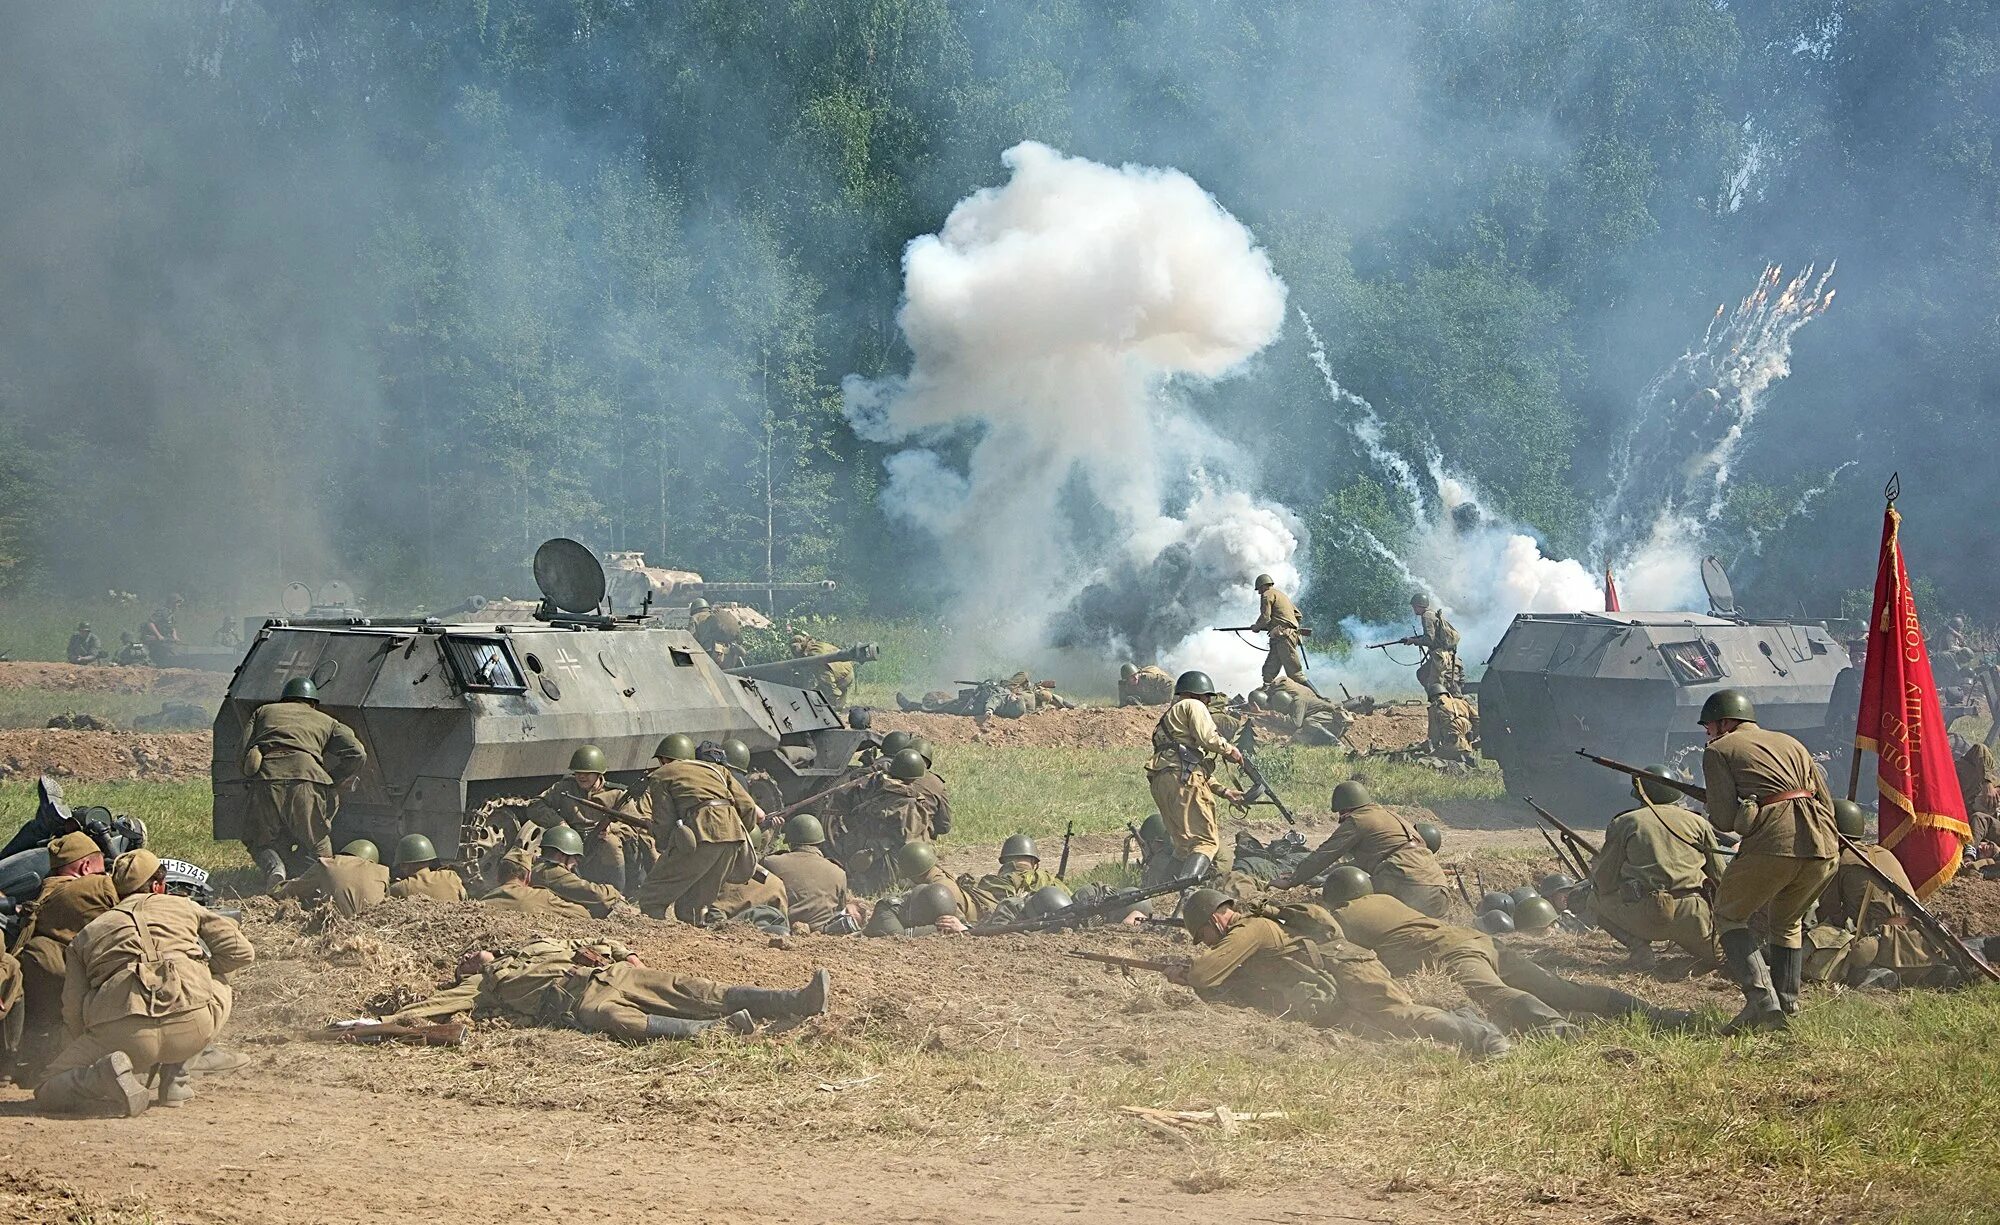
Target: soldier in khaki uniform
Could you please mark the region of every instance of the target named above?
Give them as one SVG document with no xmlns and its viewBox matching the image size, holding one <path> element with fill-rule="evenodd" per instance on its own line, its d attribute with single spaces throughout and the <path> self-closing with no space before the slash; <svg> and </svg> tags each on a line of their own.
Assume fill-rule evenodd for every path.
<svg viewBox="0 0 2000 1225">
<path fill-rule="evenodd" d="M 1843 981 L 1850 984 L 1887 987 L 1951 985 L 1958 974 L 1948 955 L 1935 948 L 1921 928 L 1913 926 L 1892 894 L 1864 867 L 1854 852 L 1842 847 L 1834 877 L 1819 898 L 1815 925 L 1807 932 L 1804 977 L 1814 982 Z M 1913 896 L 1915 892 L 1900 861 L 1885 846 L 1863 842 L 1860 855 Z M 1834 800 L 1838 832 L 1860 843 L 1866 838 L 1866 813 L 1851 800 Z"/>
<path fill-rule="evenodd" d="M 611 786 L 606 779 L 608 760 L 596 745 L 582 745 L 571 754 L 568 775 L 550 787 L 526 811 L 523 817 L 545 831 L 564 824 L 580 835 L 586 848 L 573 870 L 585 880 L 607 886 L 622 896 L 632 882 L 643 880 L 657 862 L 659 853 L 648 815 L 629 800 L 628 789 Z"/>
<path fill-rule="evenodd" d="M 319 710 L 317 685 L 308 678 L 294 678 L 285 682 L 280 700 L 257 708 L 245 728 L 239 765 L 247 784 L 246 844 L 256 865 L 266 873 L 267 887 L 277 888 L 291 872 L 311 869 L 313 860 L 332 857 L 331 827 L 338 810 L 338 790 L 357 781 L 367 755 L 352 730 Z"/>
<path fill-rule="evenodd" d="M 456 872 L 439 867 L 436 849 L 429 838 L 420 834 L 408 834 L 399 839 L 389 896 L 397 898 L 423 897 L 442 902 L 462 902 L 469 899 L 463 878 Z"/>
<path fill-rule="evenodd" d="M 233 999 L 225 976 L 253 961 L 254 951 L 235 923 L 186 898 L 164 893 L 164 870 L 155 854 L 142 848 L 120 856 L 110 873 L 121 900 L 117 906 L 89 922 L 70 944 L 62 1008 L 69 1038 L 36 1091 L 37 1104 L 50 1111 L 109 1106 L 131 1116 L 146 1109 L 152 1096 L 140 1075 L 152 1070 L 161 1104 L 178 1106 L 193 1095 L 180 1066 L 203 1049 L 227 1021 Z"/>
<path fill-rule="evenodd" d="M 2000 852 L 2000 767 L 1996 767 L 1994 753 L 1984 744 L 1974 742 L 1957 758 L 1956 771 L 1975 845 L 1981 858 L 1991 858 Z"/>
<path fill-rule="evenodd" d="M 1262 670 L 1262 680 L 1268 686 L 1282 674 L 1304 682 L 1306 666 L 1302 650 L 1302 619 L 1296 606 L 1290 598 L 1275 586 L 1274 579 L 1268 574 L 1259 574 L 1253 584 L 1259 596 L 1259 615 L 1249 629 L 1268 633 L 1267 655 Z"/>
<path fill-rule="evenodd" d="M 655 755 L 660 765 L 630 790 L 635 803 L 660 827 L 673 827 L 667 851 L 634 898 L 644 914 L 666 920 L 669 907 L 682 922 L 697 922 L 715 902 L 725 879 L 746 880 L 754 860 L 746 852 L 750 836 L 765 816 L 725 765 L 697 760 L 692 738 L 679 732 L 663 739 Z"/>
<path fill-rule="evenodd" d="M 1168 879 L 1205 876 L 1221 847 L 1214 801 L 1218 794 L 1233 801 L 1241 795 L 1212 782 L 1219 759 L 1241 764 L 1242 752 L 1223 738 L 1209 705 L 1216 688 L 1206 673 L 1189 670 L 1176 679 L 1175 699 L 1157 722 L 1151 737 L 1152 754 L 1147 767 L 1148 785 L 1174 848 L 1175 862 Z"/>
<path fill-rule="evenodd" d="M 1428 597 L 1420 592 L 1411 596 L 1410 607 L 1419 620 L 1419 633 L 1399 640 L 1400 644 L 1420 646 L 1425 653 L 1416 673 L 1418 684 L 1428 692 L 1434 686 L 1440 686 L 1455 697 L 1464 692 L 1464 669 L 1458 655 L 1460 635 L 1440 610 L 1432 608 Z"/>
<path fill-rule="evenodd" d="M 535 867 L 535 859 L 525 850 L 518 849 L 505 853 L 497 864 L 498 887 L 479 898 L 479 904 L 503 911 L 550 917 L 586 919 L 591 917 L 589 911 L 574 903 L 563 900 L 548 890 L 533 886 L 529 881 Z"/>
<path fill-rule="evenodd" d="M 51 872 L 35 902 L 32 916 L 20 935 L 16 948 L 24 998 L 21 1012 L 22 1040 L 16 1049 L 24 1064 L 35 1064 L 51 1052 L 50 1043 L 62 1037 L 62 1002 L 69 944 L 88 922 L 116 906 L 120 898 L 105 866 L 101 849 L 87 834 L 73 832 L 59 836 L 48 844 Z"/>
<path fill-rule="evenodd" d="M 754 768 L 751 751 L 747 743 L 737 737 L 723 739 L 721 746 L 726 763 L 756 803 L 768 813 L 781 810 L 786 806 L 783 794 L 775 778 L 767 771 Z"/>
<path fill-rule="evenodd" d="M 905 746 L 890 757 L 889 769 L 850 793 L 851 798 L 838 819 L 835 843 L 856 890 L 870 893 L 889 884 L 896 852 L 911 842 L 929 842 L 951 829 L 952 813 L 941 778 L 935 781 L 920 749 Z"/>
<path fill-rule="evenodd" d="M 1483 1021 L 1416 1004 L 1395 982 L 1375 955 L 1347 941 L 1338 922 L 1320 906 L 1244 906 L 1220 891 L 1204 888 L 1191 891 L 1182 909 L 1183 922 L 1202 950 L 1175 978 L 1203 995 L 1323 1027 L 1339 1026 L 1385 1036 L 1426 1036 L 1458 1047 L 1475 1058 L 1504 1054 L 1510 1047 L 1504 1035 Z"/>
<path fill-rule="evenodd" d="M 355 840 L 343 846 L 338 854 L 319 861 L 312 869 L 280 888 L 274 896 L 300 900 L 309 904 L 325 901 L 341 916 L 350 917 L 379 905 L 389 897 L 389 869 L 379 864 L 379 849 L 369 840 Z"/>
<path fill-rule="evenodd" d="M 1710 901 L 1725 868 L 1715 828 L 1705 818 L 1677 804 L 1679 794 L 1661 784 L 1635 778 L 1632 789 L 1642 805 L 1618 815 L 1608 824 L 1601 850 L 1591 865 L 1591 917 L 1631 952 L 1635 967 L 1650 968 L 1653 958 L 1650 945 L 1658 940 L 1671 943 L 1695 957 L 1694 973 L 1705 973 L 1723 962 Z M 1651 772 L 1672 777 L 1671 769 L 1660 765 Z"/>
<path fill-rule="evenodd" d="M 1791 736 L 1758 727 L 1750 698 L 1738 690 L 1724 689 L 1709 695 L 1699 717 L 1709 742 L 1702 757 L 1709 819 L 1717 829 L 1741 835 L 1736 857 L 1722 873 L 1713 907 L 1729 972 L 1743 989 L 1746 1004 L 1726 1032 L 1752 1028 L 1781 1028 L 1798 1006 L 1802 968 L 1802 920 L 1835 872 L 1837 844 L 1832 798 L 1823 775 L 1807 749 Z M 1760 952 L 1748 922 L 1761 909 L 1768 909 L 1769 947 Z"/>
<path fill-rule="evenodd" d="M 1690 1015 L 1657 1008 L 1623 991 L 1564 980 L 1513 950 L 1498 947 L 1490 935 L 1421 914 L 1389 895 L 1374 892 L 1369 875 L 1352 865 L 1333 868 L 1322 891 L 1322 900 L 1351 942 L 1374 953 L 1392 974 L 1407 975 L 1426 968 L 1439 970 L 1452 978 L 1481 1010 L 1510 1030 L 1568 1036 L 1575 1031 L 1562 1014 L 1609 1017 L 1639 1014 L 1664 1027 L 1685 1024 Z"/>
<path fill-rule="evenodd" d="M 962 916 L 968 914 L 968 901 L 956 880 L 937 864 L 933 845 L 923 842 L 906 844 L 898 850 L 893 861 L 896 883 L 902 887 L 906 896 L 930 885 L 943 886 L 951 900 L 950 913 Z"/>
<path fill-rule="evenodd" d="M 801 813 L 786 819 L 783 835 L 788 851 L 766 857 L 761 864 L 784 884 L 789 917 L 796 929 L 802 926 L 811 932 L 848 934 L 859 929 L 859 911 L 849 889 L 848 875 L 840 865 L 827 858 L 823 848 L 826 840 L 822 823 L 810 814 Z M 928 849 L 928 844 L 910 844 Z"/>
<path fill-rule="evenodd" d="M 477 950 L 460 961 L 456 984 L 385 1019 L 398 1024 L 434 1023 L 461 1015 L 501 1015 L 519 1024 L 571 1028 L 634 1040 L 692 1037 L 721 1023 L 736 1033 L 752 1032 L 756 1020 L 810 1017 L 826 1011 L 830 986 L 826 970 L 816 971 L 806 987 L 791 991 L 727 985 L 647 968 L 638 956 L 616 942 L 538 939 L 515 951 Z"/>
<path fill-rule="evenodd" d="M 967 922 L 976 924 L 993 918 L 1006 902 L 1013 899 L 1024 899 L 1045 886 L 1062 884 L 1058 877 L 1041 869 L 1038 849 L 1032 838 L 1024 834 L 1015 834 L 1006 839 L 1000 851 L 997 872 L 975 878 L 970 874 L 961 875 L 956 883 L 961 903 L 959 913 Z"/>
<path fill-rule="evenodd" d="M 622 894 L 612 886 L 587 880 L 575 870 L 583 857 L 584 843 L 577 831 L 566 825 L 558 825 L 543 833 L 539 859 L 530 878 L 530 883 L 584 909 L 597 918 L 608 917 L 621 910 L 631 913 Z"/>
<path fill-rule="evenodd" d="M 856 668 L 852 661 L 835 661 L 813 665 L 808 672 L 806 681 L 801 687 L 815 689 L 828 698 L 836 709 L 845 709 L 848 696 L 855 682 Z M 833 653 L 841 650 L 837 645 L 819 640 L 803 632 L 794 632 L 790 644 L 793 657 L 801 659 L 812 656 Z"/>
<path fill-rule="evenodd" d="M 733 611 L 713 609 L 705 598 L 697 597 L 690 602 L 690 631 L 700 645 L 725 669 L 743 666 L 746 660 L 740 641 L 743 628 L 741 620 Z"/>
<path fill-rule="evenodd" d="M 1172 701 L 1174 678 L 1155 664 L 1140 666 L 1128 663 L 1121 666 L 1119 688 L 1119 706 L 1161 705 Z"/>
<path fill-rule="evenodd" d="M 1428 752 L 1439 759 L 1473 765 L 1477 763 L 1470 740 L 1475 724 L 1474 710 L 1465 699 L 1453 695 L 1440 683 L 1427 687 L 1428 709 Z"/>
<path fill-rule="evenodd" d="M 1448 878 L 1415 825 L 1375 802 L 1365 786 L 1350 779 L 1335 786 L 1330 803 L 1339 820 L 1334 833 L 1293 871 L 1272 879 L 1272 887 L 1279 890 L 1310 881 L 1340 860 L 1350 859 L 1373 879 L 1374 887 L 1428 916 L 1441 918 L 1448 914 L 1451 894 Z"/>
</svg>

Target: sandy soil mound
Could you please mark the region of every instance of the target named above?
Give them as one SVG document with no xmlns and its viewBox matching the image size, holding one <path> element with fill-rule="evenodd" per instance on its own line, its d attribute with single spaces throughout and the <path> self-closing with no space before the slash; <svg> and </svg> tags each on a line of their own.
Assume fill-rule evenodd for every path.
<svg viewBox="0 0 2000 1225">
<path fill-rule="evenodd" d="M 878 731 L 904 730 L 920 735 L 937 744 L 1051 748 L 1092 747 L 1127 748 L 1147 746 L 1161 711 L 1156 707 L 1082 707 L 1070 710 L 1044 711 L 1015 719 L 991 718 L 983 723 L 963 716 L 876 711 L 873 726 Z M 1427 737 L 1427 714 L 1421 703 L 1383 707 L 1372 714 L 1360 716 L 1347 735 L 1357 748 L 1368 751 L 1408 748 Z M 1258 716 L 1259 738 L 1268 743 L 1282 743 L 1288 735 L 1279 720 Z"/>
<path fill-rule="evenodd" d="M 164 697 L 188 700 L 215 700 L 227 689 L 228 674 L 187 669 L 157 669 L 149 667 L 90 666 L 31 661 L 0 661 L 0 688 L 31 689 L 87 693 L 159 694 Z"/>
<path fill-rule="evenodd" d="M 207 776 L 211 759 L 211 736 L 207 732 L 142 734 L 114 732 L 53 730 L 0 730 L 0 780 L 31 778 L 45 772 L 58 778 L 92 782 L 132 780 L 171 781 Z"/>
</svg>

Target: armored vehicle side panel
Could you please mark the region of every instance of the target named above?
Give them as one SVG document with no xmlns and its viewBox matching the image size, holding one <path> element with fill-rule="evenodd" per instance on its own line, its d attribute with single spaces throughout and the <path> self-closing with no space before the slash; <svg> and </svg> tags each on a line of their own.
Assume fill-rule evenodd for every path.
<svg viewBox="0 0 2000 1225">
<path fill-rule="evenodd" d="M 823 696 L 811 691 L 724 673 L 687 632 L 649 619 L 588 617 L 517 624 L 413 622 L 269 622 L 260 630 L 239 667 L 214 723 L 213 832 L 219 840 L 241 837 L 245 793 L 238 763 L 243 729 L 256 707 L 277 699 L 286 680 L 305 675 L 319 686 L 322 709 L 353 728 L 370 754 L 364 773 L 342 800 L 337 836 L 393 840 L 404 833 L 424 833 L 445 852 L 458 844 L 463 816 L 495 797 L 536 795 L 564 773 L 572 750 L 588 742 L 605 750 L 614 776 L 631 780 L 650 770 L 658 741 L 674 731 L 713 741 L 733 736 L 750 745 L 755 765 L 772 773 L 789 799 L 801 798 L 847 765 L 868 734 L 851 730 Z"/>
<path fill-rule="evenodd" d="M 1695 718 L 1709 693 L 1730 686 L 1749 693 L 1765 726 L 1794 733 L 1816 749 L 1833 747 L 1828 735 L 1829 711 L 1859 684 L 1846 652 L 1820 624 L 1745 621 L 1682 613 L 1520 614 L 1489 656 L 1479 687 L 1482 755 L 1501 764 L 1510 795 L 1527 795 L 1574 819 L 1602 820 L 1630 801 L 1626 781 L 1575 756 L 1578 747 L 1643 766 L 1664 761 L 1692 767 L 1704 736 Z"/>
</svg>

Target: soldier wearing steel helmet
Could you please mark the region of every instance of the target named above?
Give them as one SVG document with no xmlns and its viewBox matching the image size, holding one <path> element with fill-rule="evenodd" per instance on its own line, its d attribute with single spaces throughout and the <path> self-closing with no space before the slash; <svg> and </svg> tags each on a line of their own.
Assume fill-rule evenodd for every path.
<svg viewBox="0 0 2000 1225">
<path fill-rule="evenodd" d="M 720 742 L 726 763 L 760 807 L 771 813 L 785 807 L 784 796 L 774 776 L 767 771 L 756 768 L 749 745 L 738 737 L 728 737 Z"/>
<path fill-rule="evenodd" d="M 1913 896 L 1915 892 L 1903 866 L 1887 848 L 1867 840 L 1867 812 L 1851 800 L 1836 799 L 1833 803 L 1838 831 L 1861 846 L 1859 854 L 1843 846 L 1834 877 L 1818 900 L 1815 924 L 1806 933 L 1804 979 L 1883 987 L 1942 986 L 1954 983 L 1959 973 L 1949 957 L 1936 948 L 1919 928 L 1909 924 L 1893 894 L 1863 864 L 1864 859 Z"/>
<path fill-rule="evenodd" d="M 589 912 L 582 907 L 557 897 L 553 892 L 531 885 L 530 880 L 535 867 L 535 859 L 527 850 L 519 848 L 505 852 L 496 865 L 497 887 L 479 897 L 479 903 L 497 910 L 545 917 L 590 918 Z"/>
<path fill-rule="evenodd" d="M 1219 760 L 1241 763 L 1242 752 L 1223 738 L 1209 704 L 1217 689 L 1206 673 L 1189 670 L 1176 679 L 1174 700 L 1155 725 L 1152 735 L 1152 752 L 1146 770 L 1150 790 L 1176 854 L 1171 878 L 1197 878 L 1210 872 L 1220 847 L 1215 805 L 1217 795 L 1236 801 L 1242 795 L 1213 782 Z"/>
<path fill-rule="evenodd" d="M 318 860 L 333 857 L 332 825 L 338 810 L 338 790 L 354 786 L 368 757 L 353 730 L 320 710 L 317 686 L 310 678 L 296 677 L 285 682 L 279 700 L 256 708 L 244 729 L 239 764 L 247 789 L 245 843 L 270 888 L 280 886 L 291 872 L 310 870 Z"/>
<path fill-rule="evenodd" d="M 1681 794 L 1662 784 L 1635 778 L 1632 788 L 1640 806 L 1616 815 L 1607 826 L 1603 846 L 1590 865 L 1590 917 L 1631 951 L 1634 965 L 1647 969 L 1652 963 L 1651 943 L 1669 942 L 1695 957 L 1697 974 L 1722 964 L 1710 901 L 1724 870 L 1724 858 L 1713 825 L 1678 803 Z M 1652 772 L 1674 778 L 1669 766 L 1655 766 Z"/>
<path fill-rule="evenodd" d="M 1309 904 L 1272 905 L 1242 903 L 1217 889 L 1201 888 L 1190 891 L 1182 907 L 1182 921 L 1201 951 L 1172 977 L 1207 998 L 1248 1006 L 1322 1027 L 1343 1027 L 1385 1036 L 1426 1036 L 1457 1047 L 1476 1059 L 1503 1054 L 1511 1048 L 1505 1036 L 1484 1021 L 1418 1004 L 1398 985 L 1376 955 L 1348 941 L 1339 922 L 1321 906 Z"/>
<path fill-rule="evenodd" d="M 1377 803 L 1365 785 L 1353 779 L 1336 785 L 1329 803 L 1339 819 L 1334 833 L 1293 871 L 1272 881 L 1273 889 L 1310 881 L 1340 860 L 1350 859 L 1373 879 L 1375 887 L 1425 915 L 1442 918 L 1450 911 L 1450 881 L 1415 824 Z"/>
<path fill-rule="evenodd" d="M 607 777 L 608 757 L 597 745 L 585 744 L 574 750 L 568 760 L 568 774 L 550 787 L 525 810 L 522 817 L 546 833 L 564 825 L 580 836 L 584 849 L 574 871 L 586 881 L 605 886 L 622 895 L 631 884 L 645 878 L 659 859 L 659 849 L 651 830 L 651 815 L 641 804 L 631 799 L 627 789 L 612 785 Z"/>
<path fill-rule="evenodd" d="M 412 833 L 403 836 L 399 841 L 395 852 L 389 896 L 397 898 L 421 897 L 443 902 L 457 902 L 469 900 L 463 879 L 457 872 L 439 867 L 437 850 L 426 835 Z"/>
<path fill-rule="evenodd" d="M 1033 838 L 1017 832 L 1005 840 L 999 852 L 997 872 L 975 877 L 968 873 L 960 876 L 956 882 L 962 898 L 961 915 L 969 922 L 1009 922 L 1019 917 L 1022 904 L 1029 895 L 1046 886 L 1060 883 L 1055 874 L 1042 870 L 1038 847 Z"/>
<path fill-rule="evenodd" d="M 1172 701 L 1174 677 L 1154 664 L 1141 666 L 1126 662 L 1120 669 L 1119 694 L 1119 706 L 1159 705 Z"/>
<path fill-rule="evenodd" d="M 622 893 L 614 886 L 589 880 L 578 872 L 585 855 L 585 840 L 575 829 L 565 824 L 559 824 L 545 830 L 541 837 L 540 853 L 530 878 L 530 885 L 547 890 L 566 901 L 581 906 L 594 917 L 605 918 L 621 912 L 630 913 Z"/>
<path fill-rule="evenodd" d="M 672 828 L 668 848 L 634 898 L 645 914 L 665 919 L 670 908 L 681 921 L 696 922 L 713 906 L 727 877 L 743 878 L 746 844 L 765 815 L 725 764 L 697 760 L 694 739 L 679 732 L 663 739 L 654 753 L 659 766 L 628 791 L 640 808 L 652 817 L 658 829 Z"/>
<path fill-rule="evenodd" d="M 1302 617 L 1290 597 L 1277 588 L 1271 574 L 1258 574 L 1253 585 L 1259 597 L 1259 615 L 1249 628 L 1267 633 L 1267 654 L 1262 670 L 1263 683 L 1268 686 L 1282 674 L 1303 682 L 1306 668 L 1302 647 Z"/>
<path fill-rule="evenodd" d="M 899 848 L 911 842 L 929 842 L 949 831 L 952 819 L 948 800 L 925 779 L 931 770 L 918 747 L 905 746 L 889 757 L 889 769 L 855 790 L 838 823 L 836 842 L 838 857 L 847 865 L 852 883 L 859 892 L 871 893 L 887 886 L 892 876 L 893 860 Z"/>
<path fill-rule="evenodd" d="M 389 869 L 380 864 L 379 848 L 371 841 L 359 838 L 344 845 L 338 854 L 327 857 L 277 891 L 277 897 L 297 899 L 309 903 L 326 903 L 342 916 L 351 917 L 381 904 L 388 897 Z"/>
<path fill-rule="evenodd" d="M 1744 992 L 1745 1004 L 1726 1032 L 1783 1027 L 1798 1006 L 1803 964 L 1803 919 L 1834 874 L 1838 847 L 1832 797 L 1823 774 L 1804 745 L 1789 735 L 1759 727 L 1751 700 L 1739 690 L 1723 689 L 1708 696 L 1698 718 L 1709 741 L 1702 757 L 1709 820 L 1719 830 L 1741 835 L 1736 857 L 1721 874 L 1713 907 L 1728 971 Z M 1769 946 L 1760 950 L 1749 922 L 1760 909 L 1768 912 Z"/>
<path fill-rule="evenodd" d="M 765 857 L 762 865 L 785 884 L 789 917 L 795 926 L 822 933 L 839 929 L 840 935 L 858 930 L 858 912 L 851 894 L 846 870 L 825 855 L 826 836 L 820 819 L 806 812 L 788 817 L 782 830 L 787 851 Z"/>
</svg>

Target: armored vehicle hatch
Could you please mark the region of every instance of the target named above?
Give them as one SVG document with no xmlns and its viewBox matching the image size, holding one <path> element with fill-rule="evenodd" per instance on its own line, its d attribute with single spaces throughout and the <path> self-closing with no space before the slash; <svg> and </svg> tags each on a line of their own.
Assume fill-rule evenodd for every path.
<svg viewBox="0 0 2000 1225">
<path fill-rule="evenodd" d="M 1860 682 L 1847 653 L 1822 625 L 1678 613 L 1519 614 L 1491 653 L 1479 686 L 1482 755 L 1501 764 L 1509 794 L 1532 797 L 1572 820 L 1599 821 L 1631 804 L 1626 781 L 1573 755 L 1578 747 L 1638 764 L 1670 762 L 1698 770 L 1697 752 L 1705 738 L 1695 719 L 1706 696 L 1723 687 L 1742 689 L 1752 697 L 1763 725 L 1796 735 L 1816 750 L 1834 749 L 1841 729 L 1828 730 L 1830 708 L 1851 715 Z M 1734 606 L 1725 579 L 1709 588 L 1718 608 Z"/>
<path fill-rule="evenodd" d="M 322 708 L 355 730 L 370 756 L 356 789 L 343 796 L 334 840 L 365 836 L 386 846 L 405 833 L 424 833 L 449 857 L 466 819 L 493 798 L 536 796 L 564 773 L 572 750 L 593 743 L 606 752 L 614 778 L 633 780 L 653 766 L 652 754 L 662 737 L 678 731 L 712 741 L 734 736 L 751 747 L 754 767 L 771 772 L 789 802 L 809 796 L 843 771 L 870 734 L 850 728 L 825 695 L 721 669 L 688 632 L 649 616 L 613 616 L 603 610 L 604 576 L 588 548 L 564 540 L 545 545 L 535 560 L 544 606 L 530 619 L 273 619 L 258 628 L 214 721 L 213 832 L 218 839 L 241 838 L 246 800 L 239 760 L 243 727 L 256 707 L 277 699 L 286 680 L 310 676 L 319 687 Z M 841 653 L 852 658 L 872 658 L 872 645 Z"/>
</svg>

